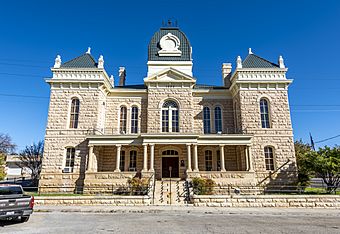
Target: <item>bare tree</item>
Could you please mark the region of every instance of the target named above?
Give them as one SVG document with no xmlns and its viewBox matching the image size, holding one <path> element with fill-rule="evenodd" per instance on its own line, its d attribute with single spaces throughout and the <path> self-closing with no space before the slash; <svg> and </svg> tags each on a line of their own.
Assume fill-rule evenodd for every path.
<svg viewBox="0 0 340 234">
<path fill-rule="evenodd" d="M 31 171 L 31 178 L 36 185 L 39 179 L 39 176 L 41 171 L 43 155 L 44 143 L 43 141 L 39 141 L 38 143 L 33 143 L 32 145 L 28 146 L 20 153 L 20 157 L 19 157 L 21 162 L 17 165 L 23 168 L 25 167 L 30 169 Z"/>
<path fill-rule="evenodd" d="M 16 146 L 12 141 L 11 137 L 10 136 L 6 134 L 0 133 L 0 180 L 1 180 L 5 177 L 5 173 L 4 166 L 6 159 L 6 155 L 13 152 Z"/>
<path fill-rule="evenodd" d="M 7 134 L 0 133 L 0 154 L 8 154 L 13 152 L 16 146 L 12 141 L 11 137 Z"/>
</svg>

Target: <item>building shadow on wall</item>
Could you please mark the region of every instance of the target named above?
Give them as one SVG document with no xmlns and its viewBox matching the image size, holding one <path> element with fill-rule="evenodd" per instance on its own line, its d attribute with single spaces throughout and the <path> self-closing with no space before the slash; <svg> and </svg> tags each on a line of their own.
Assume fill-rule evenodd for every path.
<svg viewBox="0 0 340 234">
<path fill-rule="evenodd" d="M 87 164 L 86 161 L 87 163 L 88 147 L 88 140 L 86 140 L 77 145 L 77 149 L 79 150 L 79 153 L 77 157 L 80 157 L 80 161 L 79 176 L 75 183 L 75 193 L 80 193 L 82 194 L 84 190 L 84 184 L 86 168 Z"/>
<path fill-rule="evenodd" d="M 288 161 L 285 163 L 279 168 L 275 171 L 274 172 L 270 172 L 263 180 L 258 183 L 258 186 L 260 186 L 264 187 L 266 193 L 267 192 L 280 192 L 280 191 L 284 192 L 293 191 L 298 189 L 297 184 L 298 180 L 298 176 L 297 167 L 295 162 Z"/>
</svg>

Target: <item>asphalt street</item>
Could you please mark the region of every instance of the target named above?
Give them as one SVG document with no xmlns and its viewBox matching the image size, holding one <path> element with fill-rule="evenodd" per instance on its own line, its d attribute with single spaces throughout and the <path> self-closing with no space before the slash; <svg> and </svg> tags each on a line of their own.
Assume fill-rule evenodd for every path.
<svg viewBox="0 0 340 234">
<path fill-rule="evenodd" d="M 229 209 L 189 209 L 171 210 L 167 209 L 155 210 L 150 209 L 144 210 L 141 208 L 129 210 L 127 209 L 104 211 L 84 212 L 66 210 L 46 211 L 35 212 L 27 223 L 18 223 L 7 221 L 3 223 L 0 228 L 0 233 L 81 233 L 340 233 L 340 211 L 314 210 L 282 210 L 278 209 L 264 210 L 239 209 L 235 210 Z"/>
</svg>

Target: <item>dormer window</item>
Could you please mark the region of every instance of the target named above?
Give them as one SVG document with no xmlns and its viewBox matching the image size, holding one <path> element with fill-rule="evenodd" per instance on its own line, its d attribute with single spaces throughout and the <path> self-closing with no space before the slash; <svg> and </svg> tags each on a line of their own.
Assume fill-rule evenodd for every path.
<svg viewBox="0 0 340 234">
<path fill-rule="evenodd" d="M 179 132 L 179 111 L 178 106 L 176 102 L 172 100 L 166 100 L 162 106 L 162 111 L 161 109 L 162 117 L 162 132 Z"/>
</svg>

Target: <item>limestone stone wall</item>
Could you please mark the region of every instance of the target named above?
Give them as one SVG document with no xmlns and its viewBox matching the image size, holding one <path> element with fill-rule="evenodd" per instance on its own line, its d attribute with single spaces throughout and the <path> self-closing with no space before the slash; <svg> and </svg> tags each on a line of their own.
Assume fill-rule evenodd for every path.
<svg viewBox="0 0 340 234">
<path fill-rule="evenodd" d="M 139 117 L 138 130 L 141 134 L 146 132 L 147 118 L 146 119 L 147 111 L 147 101 L 144 95 L 131 95 L 131 97 L 121 96 L 113 95 L 115 96 L 108 96 L 107 99 L 106 109 L 105 126 L 105 134 L 120 134 L 119 129 L 120 125 L 119 120 L 120 122 L 120 108 L 124 105 L 127 109 L 127 134 L 131 134 L 131 108 L 137 105 L 139 113 L 138 112 Z"/>
<path fill-rule="evenodd" d="M 246 207 L 267 207 L 290 208 L 327 208 L 340 209 L 340 196 L 316 195 L 274 195 L 240 196 L 235 196 L 213 195 L 194 195 L 192 199 L 194 206 L 224 207 L 237 207 L 241 208 Z"/>
<path fill-rule="evenodd" d="M 296 164 L 293 135 L 288 100 L 288 95 L 286 90 L 242 90 L 235 96 L 235 100 L 239 98 L 240 112 L 240 117 L 242 125 L 242 128 L 247 129 L 247 134 L 253 134 L 254 136 L 252 140 L 251 152 L 253 160 L 254 170 L 257 172 L 258 182 L 260 182 L 271 174 L 271 172 L 266 170 L 265 165 L 264 146 L 272 146 L 274 150 L 274 158 L 275 170 L 285 164 L 285 166 L 277 173 L 272 174 L 271 179 L 266 179 L 264 183 L 291 183 L 295 181 L 297 177 L 296 170 Z M 259 104 L 261 98 L 266 98 L 269 102 L 269 107 L 271 128 L 261 128 L 260 108 Z"/>
<path fill-rule="evenodd" d="M 44 156 L 40 182 L 40 186 L 63 186 L 73 184 L 82 184 L 87 163 L 88 147 L 86 137 L 91 129 L 102 126 L 102 122 L 104 113 L 105 98 L 100 88 L 97 84 L 93 84 L 86 86 L 80 86 L 77 88 L 70 88 L 68 84 L 64 84 L 58 88 L 52 88 L 51 91 L 47 125 L 45 137 Z M 80 107 L 78 123 L 78 129 L 73 129 L 69 128 L 71 101 L 75 97 L 80 100 Z M 74 169 L 70 176 L 61 172 L 65 166 L 66 152 L 67 147 L 75 147 L 76 151 Z"/>
<path fill-rule="evenodd" d="M 35 205 L 54 205 L 52 206 L 60 205 L 66 206 L 73 205 L 99 205 L 122 206 L 131 206 L 146 205 L 150 205 L 151 199 L 147 196 L 99 196 L 101 197 L 95 196 L 71 196 L 73 197 L 65 196 L 58 196 L 54 197 L 50 196 L 45 197 L 43 196 L 36 196 L 35 199 Z"/>
<path fill-rule="evenodd" d="M 148 103 L 147 126 L 147 133 L 161 133 L 161 112 L 160 108 L 165 100 L 170 99 L 175 100 L 179 105 L 180 112 L 179 113 L 179 125 L 181 133 L 192 133 L 193 129 L 193 107 L 192 89 L 189 87 L 175 87 L 161 88 L 149 87 L 148 92 Z"/>
</svg>

